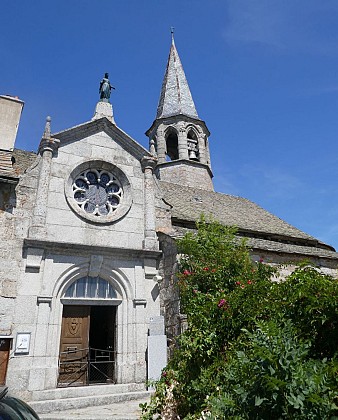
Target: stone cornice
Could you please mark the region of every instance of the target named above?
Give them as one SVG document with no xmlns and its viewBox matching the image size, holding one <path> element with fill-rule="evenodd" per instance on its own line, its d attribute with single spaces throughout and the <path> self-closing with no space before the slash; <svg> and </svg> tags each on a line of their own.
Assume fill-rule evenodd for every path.
<svg viewBox="0 0 338 420">
<path fill-rule="evenodd" d="M 142 249 L 122 248 L 106 246 L 97 246 L 74 243 L 62 242 L 56 242 L 42 239 L 24 238 L 24 246 L 32 248 L 42 248 L 50 251 L 54 251 L 59 254 L 67 254 L 71 251 L 72 254 L 84 254 L 82 253 L 90 254 L 111 255 L 123 257 L 154 258 L 160 257 L 162 253 L 161 251 Z"/>
</svg>

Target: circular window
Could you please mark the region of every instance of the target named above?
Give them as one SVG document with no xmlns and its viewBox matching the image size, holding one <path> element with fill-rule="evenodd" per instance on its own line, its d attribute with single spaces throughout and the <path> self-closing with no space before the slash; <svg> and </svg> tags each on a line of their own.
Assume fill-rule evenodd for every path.
<svg viewBox="0 0 338 420">
<path fill-rule="evenodd" d="M 131 205 L 131 191 L 130 184 L 126 176 L 123 172 L 113 165 L 105 162 L 98 162 L 96 161 L 81 165 L 72 172 L 66 187 L 66 195 L 68 203 L 78 215 L 95 222 L 102 223 L 112 222 L 122 217 L 129 209 Z"/>
<path fill-rule="evenodd" d="M 118 207 L 123 199 L 123 190 L 120 182 L 113 174 L 102 170 L 88 169 L 78 176 L 73 183 L 73 196 L 79 207 L 86 212 L 98 217 L 110 214 L 117 210 Z"/>
</svg>

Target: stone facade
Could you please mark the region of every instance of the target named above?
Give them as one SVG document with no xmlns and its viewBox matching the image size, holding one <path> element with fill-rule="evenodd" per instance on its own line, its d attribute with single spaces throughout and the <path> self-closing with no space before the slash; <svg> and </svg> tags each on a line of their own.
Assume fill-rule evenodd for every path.
<svg viewBox="0 0 338 420">
<path fill-rule="evenodd" d="M 115 126 L 109 119 L 103 117 L 80 127 L 76 127 L 51 136 L 49 119 L 35 161 L 21 176 L 16 189 L 8 183 L 1 188 L 2 207 L 1 216 L 2 247 L 1 252 L 1 314 L 0 335 L 14 338 L 6 378 L 6 384 L 25 399 L 30 399 L 32 392 L 54 388 L 58 385 L 60 354 L 60 340 L 65 305 L 82 305 L 91 306 L 110 305 L 116 313 L 115 322 L 111 327 L 114 338 L 114 376 L 111 381 L 118 383 L 144 383 L 147 377 L 147 367 L 146 358 L 149 320 L 160 315 L 160 303 L 158 285 L 158 267 L 160 252 L 155 230 L 155 191 L 153 177 L 154 159 L 149 153 Z M 104 190 L 96 179 L 93 186 L 86 185 L 90 200 L 100 200 L 100 194 L 106 194 L 106 201 L 111 197 L 122 200 L 115 209 L 107 204 L 102 204 L 103 215 L 81 209 L 74 193 L 75 173 L 81 177 L 86 169 L 89 181 L 89 172 L 101 174 L 101 184 L 105 176 L 116 177 Z M 84 278 L 101 278 L 113 287 L 116 299 L 109 301 L 97 298 L 66 299 L 67 289 L 78 280 Z M 30 347 L 24 355 L 18 350 L 16 338 L 18 333 L 28 333 L 30 337 Z M 121 184 L 122 196 L 113 196 L 117 181 Z"/>
<path fill-rule="evenodd" d="M 176 239 L 196 227 L 195 222 L 201 215 L 210 216 L 224 224 L 238 226 L 238 236 L 246 238 L 254 260 L 262 259 L 271 264 L 282 264 L 309 259 L 327 273 L 337 276 L 338 256 L 334 249 L 281 220 L 248 200 L 214 192 L 208 140 L 210 134 L 204 122 L 198 117 L 176 48 L 173 41 L 155 120 L 147 133 L 149 140 L 149 152 L 116 125 L 111 104 L 98 102 L 92 121 L 52 134 L 49 117 L 37 153 L 7 149 L 0 159 L 0 317 L 0 354 L 3 365 L 0 378 L 18 395 L 30 400 L 36 393 L 66 385 L 94 383 L 143 384 L 149 376 L 158 376 L 166 360 L 167 346 L 170 354 L 175 344 L 175 337 L 186 328 L 186 318 L 181 312 L 176 278 L 177 262 Z M 113 364 L 108 366 L 99 379 L 93 377 L 90 362 L 94 347 L 104 353 Z M 67 362 L 70 358 L 77 367 L 80 377 L 64 379 L 67 372 L 76 373 Z M 1 347 L 11 342 L 10 350 Z M 283 269 L 282 276 L 287 275 L 289 269 Z"/>
</svg>

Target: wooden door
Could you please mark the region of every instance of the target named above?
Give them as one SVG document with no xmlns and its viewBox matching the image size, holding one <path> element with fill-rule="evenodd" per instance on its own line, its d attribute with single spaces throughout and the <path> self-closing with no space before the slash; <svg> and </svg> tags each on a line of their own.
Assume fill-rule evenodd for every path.
<svg viewBox="0 0 338 420">
<path fill-rule="evenodd" d="M 79 385 L 87 383 L 88 368 L 87 364 L 89 332 L 90 306 L 71 306 L 65 305 L 63 309 L 63 313 L 60 344 L 60 358 L 59 381 L 59 385 Z"/>
<path fill-rule="evenodd" d="M 4 385 L 5 384 L 7 368 L 9 356 L 10 344 L 10 339 L 6 338 L 0 338 L 0 385 Z"/>
</svg>

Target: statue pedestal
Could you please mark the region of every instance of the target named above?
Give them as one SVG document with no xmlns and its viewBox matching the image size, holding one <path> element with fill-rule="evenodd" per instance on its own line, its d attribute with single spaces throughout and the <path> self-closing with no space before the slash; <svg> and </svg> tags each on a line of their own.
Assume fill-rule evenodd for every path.
<svg viewBox="0 0 338 420">
<path fill-rule="evenodd" d="M 105 117 L 114 124 L 115 124 L 112 105 L 108 102 L 104 102 L 100 101 L 96 104 L 95 113 L 92 119 L 93 120 L 99 119 Z"/>
</svg>

